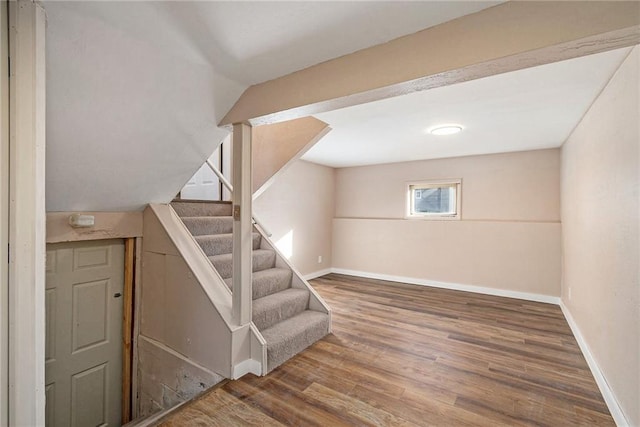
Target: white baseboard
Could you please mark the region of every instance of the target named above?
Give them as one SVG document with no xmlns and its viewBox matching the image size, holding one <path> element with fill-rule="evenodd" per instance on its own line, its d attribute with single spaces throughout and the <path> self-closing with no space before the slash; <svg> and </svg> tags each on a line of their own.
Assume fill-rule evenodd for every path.
<svg viewBox="0 0 640 427">
<path fill-rule="evenodd" d="M 434 287 L 455 290 L 520 299 L 538 302 L 548 303 L 558 305 L 560 304 L 560 297 L 555 296 L 531 293 L 484 287 L 480 286 L 443 282 L 399 276 L 374 273 L 352 270 L 337 268 L 332 268 L 330 272 L 341 274 L 369 278 L 417 285 Z"/>
<path fill-rule="evenodd" d="M 615 422 L 620 427 L 625 427 L 630 425 L 606 379 L 596 362 L 587 344 L 570 312 L 559 297 L 547 295 L 499 289 L 471 285 L 443 282 L 400 276 L 382 274 L 338 268 L 331 268 L 332 273 L 382 280 L 426 286 L 499 296 L 559 305 L 583 354 Z"/>
<path fill-rule="evenodd" d="M 237 364 L 233 367 L 233 379 L 238 379 L 245 375 L 245 374 L 252 373 L 257 376 L 262 375 L 262 367 L 261 363 L 255 360 L 251 359 L 246 360 L 241 362 Z"/>
<path fill-rule="evenodd" d="M 334 271 L 330 267 L 326 269 L 320 270 L 303 276 L 304 279 L 308 281 L 316 278 L 319 277 L 329 274 Z"/>
<path fill-rule="evenodd" d="M 560 301 L 560 307 L 586 360 L 589 367 L 600 390 L 611 414 L 617 426 L 621 427 L 630 425 L 605 377 L 599 367 L 588 345 L 575 321 L 572 316 L 568 308 L 564 305 L 563 301 Z"/>
</svg>

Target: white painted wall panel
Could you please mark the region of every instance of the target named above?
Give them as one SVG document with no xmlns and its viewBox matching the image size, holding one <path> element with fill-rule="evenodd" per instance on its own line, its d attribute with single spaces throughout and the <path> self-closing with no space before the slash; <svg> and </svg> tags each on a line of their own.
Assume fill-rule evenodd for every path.
<svg viewBox="0 0 640 427">
<path fill-rule="evenodd" d="M 332 224 L 334 213 L 335 171 L 331 168 L 299 160 L 295 162 L 279 176 L 274 181 L 254 202 L 254 212 L 258 218 L 272 233 L 271 239 L 282 253 L 304 276 L 330 268 L 332 264 L 331 254 Z"/>
<path fill-rule="evenodd" d="M 333 222 L 333 268 L 424 280 L 475 286 L 550 296 L 559 296 L 561 269 L 560 247 L 561 223 L 470 221 L 439 221 L 348 218 L 335 218 Z"/>
<path fill-rule="evenodd" d="M 336 173 L 336 217 L 333 221 L 332 254 L 332 268 L 416 279 L 475 286 L 555 297 L 560 295 L 561 264 L 560 183 L 560 153 L 558 149 L 420 161 L 338 169 Z M 461 179 L 461 220 L 455 221 L 404 219 L 408 183 L 439 179 Z"/>
<path fill-rule="evenodd" d="M 156 25 L 166 25 L 166 38 L 178 39 L 185 36 L 174 29 L 166 16 L 154 15 L 152 3 L 138 4 L 96 2 L 82 5 L 71 2 L 47 2 L 48 25 L 47 34 L 47 211 L 136 210 L 151 202 L 168 202 L 173 198 L 228 133 L 217 127 L 217 123 L 246 87 L 220 75 L 208 62 L 194 55 L 183 54 L 160 43 L 149 43 L 144 34 L 144 18 Z M 140 26 L 137 32 L 119 22 L 130 10 L 139 12 Z"/>
<path fill-rule="evenodd" d="M 608 402 L 612 413 L 619 425 L 640 425 L 640 197 L 640 128 L 637 123 L 640 112 L 640 47 L 635 47 L 562 148 L 562 179 L 563 269 L 562 300 L 572 317 L 617 403 Z"/>
</svg>

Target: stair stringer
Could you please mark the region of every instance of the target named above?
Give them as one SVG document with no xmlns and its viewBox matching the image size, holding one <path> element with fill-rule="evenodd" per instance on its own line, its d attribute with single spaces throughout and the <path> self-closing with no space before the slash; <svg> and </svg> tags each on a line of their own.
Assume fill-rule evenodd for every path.
<svg viewBox="0 0 640 427">
<path fill-rule="evenodd" d="M 302 275 L 288 260 L 279 250 L 263 230 L 259 227 L 254 226 L 254 230 L 262 235 L 260 247 L 262 249 L 270 249 L 274 251 L 276 255 L 276 260 L 275 267 L 286 268 L 292 270 L 292 288 L 305 289 L 309 292 L 310 296 L 309 303 L 309 309 L 320 312 L 325 313 L 329 316 L 329 333 L 332 333 L 331 322 L 331 309 L 328 305 L 309 283 L 304 279 Z"/>
<path fill-rule="evenodd" d="M 150 204 L 144 213 L 144 225 L 147 230 L 155 224 L 162 228 L 163 236 L 156 226 L 154 233 L 148 232 L 143 237 L 143 270 L 146 253 L 165 254 L 179 257 L 188 272 L 187 277 L 179 277 L 188 286 L 199 287 L 184 293 L 183 297 L 196 296 L 184 302 L 184 313 L 178 313 L 187 317 L 196 314 L 202 314 L 209 319 L 209 323 L 182 333 L 188 345 L 170 342 L 158 336 L 149 336 L 188 358 L 224 377 L 235 379 L 247 373 L 263 376 L 267 369 L 266 342 L 254 324 L 241 325 L 234 323 L 232 316 L 232 301 L 231 292 L 185 225 L 169 204 Z M 144 292 L 144 275 L 143 283 L 141 335 L 153 327 L 145 329 L 144 308 L 145 303 Z"/>
</svg>

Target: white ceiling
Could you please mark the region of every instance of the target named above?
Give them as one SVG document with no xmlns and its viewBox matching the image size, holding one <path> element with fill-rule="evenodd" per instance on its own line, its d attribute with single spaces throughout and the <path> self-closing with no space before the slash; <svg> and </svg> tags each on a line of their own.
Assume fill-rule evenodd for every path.
<svg viewBox="0 0 640 427">
<path fill-rule="evenodd" d="M 47 15 L 47 211 L 91 210 L 137 210 L 150 202 L 167 202 L 176 194 L 227 134 L 216 126 L 248 85 L 267 80 L 467 14 L 501 2 L 370 2 L 299 2 L 229 1 L 225 2 L 157 1 L 48 1 L 44 2 Z"/>
<path fill-rule="evenodd" d="M 47 8 L 67 9 L 88 17 L 99 19 L 152 45 L 188 58 L 209 63 L 221 74 L 242 84 L 249 85 L 265 81 L 368 47 L 372 46 L 502 3 L 501 1 L 150 1 L 115 2 L 111 1 L 81 2 L 46 1 Z"/>
<path fill-rule="evenodd" d="M 320 114 L 315 116 L 331 125 L 333 130 L 304 155 L 304 160 L 335 167 L 341 167 L 506 152 L 541 149 L 561 146 L 631 49 L 627 48 L 494 76 Z M 465 127 L 461 133 L 450 136 L 433 136 L 425 130 L 442 123 L 458 123 Z"/>
<path fill-rule="evenodd" d="M 246 84 L 254 84 L 275 78 L 307 67 L 406 35 L 498 4 L 503 1 L 285 1 L 257 1 L 239 2 L 228 1 L 224 2 L 193 2 L 190 12 L 198 18 L 196 30 L 201 38 L 210 42 L 202 45 L 202 52 L 229 77 Z M 176 4 L 167 3 L 166 7 L 173 8 Z"/>
</svg>

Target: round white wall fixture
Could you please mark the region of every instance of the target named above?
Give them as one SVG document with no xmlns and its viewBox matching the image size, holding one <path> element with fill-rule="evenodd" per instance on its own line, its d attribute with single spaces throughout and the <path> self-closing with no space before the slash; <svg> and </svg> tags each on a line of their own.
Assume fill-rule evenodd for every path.
<svg viewBox="0 0 640 427">
<path fill-rule="evenodd" d="M 428 132 L 434 135 L 441 136 L 452 135 L 460 132 L 464 129 L 461 125 L 455 124 L 447 124 L 445 125 L 441 125 L 431 128 Z"/>
</svg>

